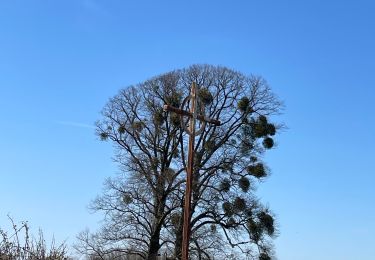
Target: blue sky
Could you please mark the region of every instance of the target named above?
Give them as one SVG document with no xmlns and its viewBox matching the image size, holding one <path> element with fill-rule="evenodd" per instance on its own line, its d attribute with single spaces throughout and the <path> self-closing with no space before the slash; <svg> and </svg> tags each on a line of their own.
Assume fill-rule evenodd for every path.
<svg viewBox="0 0 375 260">
<path fill-rule="evenodd" d="M 94 135 L 93 123 L 100 118 L 100 110 L 111 96 L 115 95 L 120 88 L 143 81 L 158 74 L 197 63 L 224 65 L 244 73 L 262 75 L 286 105 L 284 114 L 275 119 L 286 123 L 288 127 L 277 139 L 277 148 L 269 152 L 265 158 L 272 170 L 272 176 L 258 188 L 258 193 L 262 199 L 278 216 L 280 235 L 275 242 L 279 260 L 366 260 L 374 259 L 375 208 L 374 169 L 373 170 L 375 120 L 373 115 L 375 56 L 375 5 L 369 1 L 212 1 L 117 1 L 83 0 L 51 1 L 4 1 L 0 3 L 0 226 L 6 225 L 8 213 L 17 220 L 28 220 L 35 232 L 40 226 L 48 236 L 54 235 L 59 240 L 67 239 L 70 244 L 78 232 L 86 228 L 96 229 L 101 216 L 90 214 L 86 207 L 96 195 L 101 193 L 103 180 L 119 171 L 111 160 L 112 148 L 110 144 L 100 142 Z"/>
</svg>

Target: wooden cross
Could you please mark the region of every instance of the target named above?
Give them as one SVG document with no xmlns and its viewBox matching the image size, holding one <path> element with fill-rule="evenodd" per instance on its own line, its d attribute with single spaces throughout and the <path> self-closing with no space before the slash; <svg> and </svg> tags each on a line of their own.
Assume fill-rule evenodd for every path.
<svg viewBox="0 0 375 260">
<path fill-rule="evenodd" d="M 185 98 L 182 103 L 181 108 L 177 108 L 169 105 L 164 105 L 164 110 L 176 113 L 176 114 L 180 115 L 182 127 L 189 135 L 188 157 L 186 182 L 186 187 L 184 205 L 183 239 L 182 244 L 182 260 L 188 260 L 189 250 L 190 229 L 191 211 L 192 178 L 192 174 L 194 167 L 194 147 L 195 137 L 203 132 L 205 127 L 205 123 L 210 123 L 218 126 L 222 123 L 217 120 L 204 117 L 204 107 L 203 102 L 200 101 L 196 94 L 196 84 L 194 81 L 191 86 L 191 90 L 190 95 Z M 196 124 L 196 119 L 200 120 L 202 123 L 198 131 L 195 130 Z M 186 124 L 183 119 L 183 115 L 188 117 L 189 128 L 186 127 Z M 190 106 L 189 111 L 184 110 L 184 106 L 188 104 L 188 101 L 190 101 Z M 199 105 L 200 111 L 197 111 L 198 103 L 199 101 Z"/>
</svg>

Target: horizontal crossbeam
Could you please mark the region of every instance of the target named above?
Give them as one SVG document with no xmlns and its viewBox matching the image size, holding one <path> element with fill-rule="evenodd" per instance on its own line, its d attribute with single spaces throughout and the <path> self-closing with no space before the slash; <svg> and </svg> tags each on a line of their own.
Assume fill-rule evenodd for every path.
<svg viewBox="0 0 375 260">
<path fill-rule="evenodd" d="M 186 116 L 193 117 L 193 115 L 191 112 L 187 111 L 174 107 L 170 105 L 164 105 L 164 110 L 167 111 L 173 112 L 177 114 Z M 197 119 L 213 124 L 217 126 L 220 126 L 221 124 L 222 123 L 218 120 L 213 119 L 205 117 L 202 115 L 197 114 Z"/>
</svg>

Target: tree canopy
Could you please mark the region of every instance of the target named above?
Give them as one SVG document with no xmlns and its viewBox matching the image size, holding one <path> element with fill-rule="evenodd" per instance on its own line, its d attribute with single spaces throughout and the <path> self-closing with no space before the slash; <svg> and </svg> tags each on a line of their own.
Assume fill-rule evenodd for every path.
<svg viewBox="0 0 375 260">
<path fill-rule="evenodd" d="M 163 105 L 167 104 L 179 107 L 184 97 L 188 95 L 193 81 L 199 86 L 198 95 L 204 105 L 205 115 L 223 122 L 219 126 L 207 125 L 201 135 L 196 138 L 193 177 L 193 184 L 190 250 L 192 259 L 272 259 L 272 239 L 276 234 L 275 219 L 273 213 L 259 201 L 255 194 L 255 190 L 259 182 L 269 175 L 270 170 L 262 160 L 262 154 L 268 149 L 273 148 L 275 135 L 279 127 L 270 121 L 270 117 L 280 112 L 282 105 L 263 78 L 258 76 L 247 76 L 225 67 L 205 65 L 194 65 L 184 69 L 172 71 L 150 79 L 142 83 L 124 88 L 115 96 L 108 101 L 102 112 L 102 117 L 97 123 L 97 133 L 101 140 L 112 142 L 115 149 L 115 159 L 122 171 L 116 176 L 107 180 L 105 184 L 105 192 L 94 200 L 91 206 L 95 210 L 104 212 L 105 216 L 102 228 L 94 233 L 83 232 L 78 236 L 81 242 L 78 248 L 85 253 L 104 256 L 115 252 L 137 256 L 142 259 L 155 259 L 160 252 L 174 259 L 180 257 L 182 238 L 183 204 L 185 185 L 186 150 L 188 137 L 181 127 L 181 117 L 175 113 L 163 111 Z"/>
</svg>

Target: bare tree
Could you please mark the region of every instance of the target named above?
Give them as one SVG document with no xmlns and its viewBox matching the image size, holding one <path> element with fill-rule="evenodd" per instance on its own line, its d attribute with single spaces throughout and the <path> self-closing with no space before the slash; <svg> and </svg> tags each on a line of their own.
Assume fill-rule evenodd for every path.
<svg viewBox="0 0 375 260">
<path fill-rule="evenodd" d="M 271 239 L 275 233 L 273 214 L 261 204 L 254 194 L 256 183 L 267 175 L 268 169 L 260 159 L 261 154 L 267 149 L 272 148 L 277 127 L 269 121 L 269 116 L 280 112 L 281 104 L 261 77 L 252 76 L 248 77 L 227 68 L 204 65 L 195 65 L 186 69 L 173 71 L 154 78 L 140 84 L 126 88 L 108 102 L 103 111 L 103 119 L 97 123 L 97 132 L 101 139 L 112 141 L 116 149 L 115 158 L 121 168 L 121 175 L 107 180 L 105 193 L 97 198 L 92 205 L 92 209 L 106 212 L 103 228 L 93 235 L 83 234 L 79 237 L 82 245 L 88 245 L 93 241 L 100 241 L 91 245 L 91 252 L 97 251 L 103 254 L 114 251 L 135 254 L 144 259 L 156 259 L 158 253 L 163 252 L 175 258 L 180 258 L 182 237 L 183 203 L 184 198 L 186 157 L 185 150 L 187 138 L 180 125 L 184 123 L 178 115 L 164 112 L 162 108 L 165 103 L 179 107 L 183 97 L 188 95 L 191 83 L 196 82 L 199 87 L 198 95 L 202 101 L 206 115 L 222 122 L 220 126 L 208 125 L 196 141 L 195 150 L 195 166 L 193 174 L 192 222 L 191 221 L 192 234 L 191 242 L 192 258 L 203 259 L 210 259 L 223 257 L 237 259 L 248 257 L 268 257 L 272 252 Z"/>
</svg>

